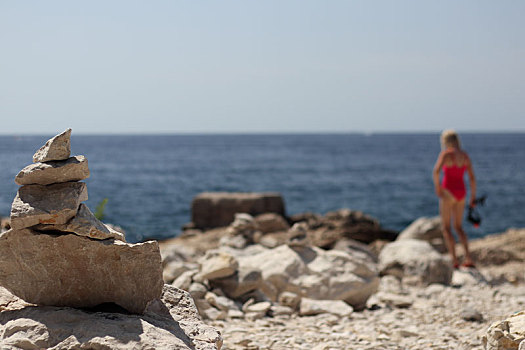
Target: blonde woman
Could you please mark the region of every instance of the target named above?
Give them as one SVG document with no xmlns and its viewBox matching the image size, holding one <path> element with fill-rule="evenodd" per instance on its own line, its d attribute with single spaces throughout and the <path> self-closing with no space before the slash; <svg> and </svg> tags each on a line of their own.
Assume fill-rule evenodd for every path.
<svg viewBox="0 0 525 350">
<path fill-rule="evenodd" d="M 433 174 L 433 180 L 436 193 L 440 200 L 440 213 L 442 222 L 443 236 L 448 250 L 451 256 L 454 268 L 459 268 L 459 263 L 455 250 L 455 240 L 452 234 L 451 227 L 451 221 L 465 252 L 465 259 L 462 266 L 467 267 L 475 267 L 468 246 L 468 239 L 462 227 L 462 223 L 466 197 L 466 187 L 464 181 L 465 170 L 469 176 L 470 192 L 469 206 L 475 206 L 476 186 L 476 182 L 472 165 L 468 154 L 462 150 L 459 138 L 456 132 L 452 130 L 445 130 L 441 135 L 441 140 L 442 150 L 435 164 Z M 440 183 L 440 174 L 443 169 L 443 177 Z"/>
</svg>

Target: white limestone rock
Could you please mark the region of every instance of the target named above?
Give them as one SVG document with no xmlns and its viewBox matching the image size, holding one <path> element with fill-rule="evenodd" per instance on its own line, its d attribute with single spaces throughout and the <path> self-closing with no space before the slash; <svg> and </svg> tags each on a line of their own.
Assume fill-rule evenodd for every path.
<svg viewBox="0 0 525 350">
<path fill-rule="evenodd" d="M 349 305 L 343 301 L 339 300 L 318 300 L 307 298 L 302 298 L 301 301 L 299 311 L 300 315 L 304 316 L 315 315 L 325 313 L 336 315 L 342 317 L 347 317 L 353 313 L 353 308 Z"/>
<path fill-rule="evenodd" d="M 34 226 L 33 229 L 41 231 L 56 231 L 69 232 L 81 236 L 85 236 L 94 239 L 102 240 L 107 239 L 116 239 L 121 241 L 125 241 L 124 235 L 117 231 L 111 229 L 98 220 L 89 209 L 86 205 L 82 203 L 76 215 L 70 220 L 64 224 L 49 225 L 41 224 Z"/>
<path fill-rule="evenodd" d="M 277 295 L 285 291 L 293 292 L 302 297 L 324 300 L 343 300 L 357 308 L 363 308 L 368 297 L 377 291 L 379 279 L 375 264 L 360 259 L 344 251 L 328 251 L 315 247 L 297 247 L 293 249 L 286 244 L 273 249 L 266 249 L 248 256 L 238 256 L 239 265 L 259 268 L 262 273 L 263 282 L 271 284 L 275 288 Z"/>
<path fill-rule="evenodd" d="M 28 185 L 20 187 L 11 208 L 11 227 L 15 229 L 20 229 L 30 227 L 39 224 L 65 224 L 76 215 L 80 205 L 80 203 L 88 199 L 87 187 L 85 183 L 81 182 L 68 182 L 43 186 L 45 185 Z"/>
<path fill-rule="evenodd" d="M 486 350 L 511 350 L 518 349 L 523 341 L 525 341 L 525 310 L 512 315 L 503 321 L 494 322 L 487 331 L 486 335 L 484 335 L 482 340 Z"/>
<path fill-rule="evenodd" d="M 428 242 L 414 239 L 406 239 L 393 242 L 386 245 L 381 252 L 379 256 L 379 270 L 382 275 L 393 275 L 399 278 L 409 278 L 414 280 L 416 284 L 428 285 L 434 283 L 449 284 L 451 280 L 453 269 L 449 260 L 437 252 Z"/>
<path fill-rule="evenodd" d="M 200 259 L 199 262 L 201 266 L 200 273 L 201 278 L 210 280 L 214 279 L 227 277 L 233 275 L 236 271 L 238 267 L 238 261 L 230 254 L 223 251 L 211 250 L 206 252 L 205 256 Z"/>
<path fill-rule="evenodd" d="M 380 305 L 384 305 L 388 306 L 392 308 L 409 308 L 414 303 L 414 299 L 409 296 L 392 293 L 384 292 L 379 292 L 374 295 L 377 301 L 378 300 Z"/>
<path fill-rule="evenodd" d="M 191 270 L 183 273 L 179 276 L 173 281 L 172 286 L 183 290 L 188 291 L 190 286 L 192 283 L 192 278 L 197 272 L 198 271 Z"/>
<path fill-rule="evenodd" d="M 33 156 L 33 163 L 61 160 L 67 160 L 70 156 L 70 142 L 71 130 L 70 128 L 57 135 L 47 141 Z"/>
<path fill-rule="evenodd" d="M 83 307 L 91 307 L 105 303 L 114 303 L 133 313 L 142 313 L 150 301 L 160 297 L 163 285 L 160 252 L 156 241 L 134 244 L 129 244 L 116 240 L 94 240 L 72 234 L 52 235 L 28 229 L 6 231 L 0 237 L 0 284 L 12 293 L 28 302 L 40 305 Z"/>
<path fill-rule="evenodd" d="M 55 183 L 59 183 L 73 181 L 79 181 L 88 178 L 90 174 L 87 160 L 84 156 L 80 155 L 60 161 L 51 161 L 43 163 L 41 162 L 31 164 L 27 166 L 18 173 L 15 178 L 15 182 L 19 185 L 28 185 L 32 184 L 47 185 Z"/>
<path fill-rule="evenodd" d="M 117 350 L 132 349 L 219 350 L 222 345 L 222 337 L 216 329 L 205 324 L 200 318 L 191 297 L 182 291 L 165 285 L 161 299 L 151 303 L 143 316 L 125 314 L 106 311 L 92 312 L 64 307 L 12 307 L 12 303 L 5 312 L 0 312 L 0 349 L 113 349 Z M 0 300 L 16 298 L 0 288 Z"/>
<path fill-rule="evenodd" d="M 462 268 L 453 271 L 452 279 L 450 284 L 454 286 L 479 285 L 487 285 L 489 284 L 485 277 L 478 270 L 474 269 L 466 269 Z"/>
<path fill-rule="evenodd" d="M 428 242 L 437 250 L 442 253 L 446 252 L 446 247 L 444 243 L 442 233 L 441 219 L 438 215 L 437 217 L 423 217 L 419 218 L 413 222 L 400 233 L 396 239 L 397 240 L 412 239 L 416 239 L 423 240 Z"/>
<path fill-rule="evenodd" d="M 235 310 L 239 311 L 240 309 L 238 305 L 233 301 L 223 296 L 219 296 L 212 292 L 207 292 L 205 296 L 205 300 L 209 302 L 210 304 L 211 305 L 220 310 L 226 311 Z"/>
</svg>

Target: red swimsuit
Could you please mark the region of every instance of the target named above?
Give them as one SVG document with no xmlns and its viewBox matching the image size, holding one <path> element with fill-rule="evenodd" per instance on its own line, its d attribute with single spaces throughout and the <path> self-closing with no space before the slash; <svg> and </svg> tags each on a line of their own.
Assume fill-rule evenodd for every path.
<svg viewBox="0 0 525 350">
<path fill-rule="evenodd" d="M 459 201 L 463 200 L 466 195 L 466 191 L 465 184 L 463 179 L 466 168 L 465 164 L 460 167 L 456 165 L 448 166 L 443 166 L 444 175 L 442 182 L 442 186 L 447 190 Z"/>
</svg>

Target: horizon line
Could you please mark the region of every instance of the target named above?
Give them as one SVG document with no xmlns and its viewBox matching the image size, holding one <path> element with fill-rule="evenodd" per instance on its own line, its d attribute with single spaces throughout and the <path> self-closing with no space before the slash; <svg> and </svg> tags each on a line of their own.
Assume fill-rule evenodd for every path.
<svg viewBox="0 0 525 350">
<path fill-rule="evenodd" d="M 175 131 L 171 132 L 161 131 L 135 132 L 74 132 L 76 136 L 207 136 L 222 135 L 226 136 L 245 135 L 405 135 L 440 134 L 442 130 L 374 130 L 340 131 L 248 131 Z M 484 130 L 456 130 L 460 134 L 521 134 L 525 133 L 525 129 L 511 130 L 496 130 L 492 131 Z M 30 132 L 16 133 L 0 132 L 0 136 L 44 136 L 51 135 L 54 133 Z M 60 133 L 62 130 L 56 132 L 56 134 Z"/>
</svg>

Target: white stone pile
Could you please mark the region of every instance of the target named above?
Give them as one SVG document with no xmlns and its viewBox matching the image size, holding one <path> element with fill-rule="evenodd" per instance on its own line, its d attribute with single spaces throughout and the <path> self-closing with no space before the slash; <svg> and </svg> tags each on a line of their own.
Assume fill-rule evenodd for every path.
<svg viewBox="0 0 525 350">
<path fill-rule="evenodd" d="M 90 307 L 105 303 L 115 303 L 134 313 L 142 313 L 150 301 L 160 297 L 163 285 L 160 253 L 157 242 L 152 241 L 138 244 L 127 244 L 123 235 L 99 221 L 84 203 L 88 198 L 86 183 L 79 181 L 89 177 L 88 161 L 83 155 L 70 157 L 70 142 L 71 128 L 50 139 L 33 156 L 33 163 L 20 171 L 14 180 L 20 187 L 11 207 L 11 229 L 0 236 L 0 285 L 30 303 L 57 306 Z"/>
</svg>

